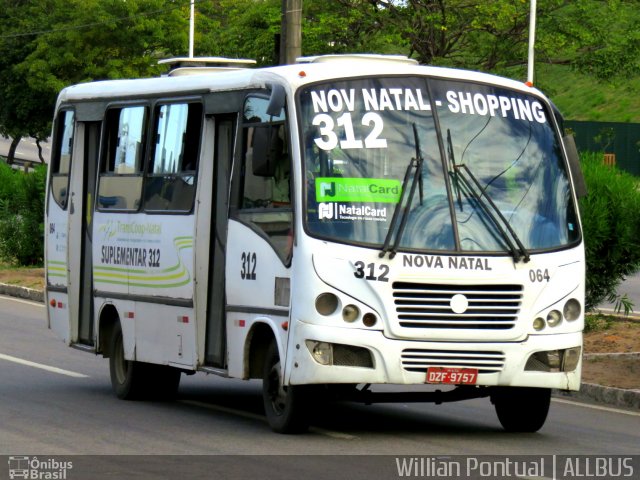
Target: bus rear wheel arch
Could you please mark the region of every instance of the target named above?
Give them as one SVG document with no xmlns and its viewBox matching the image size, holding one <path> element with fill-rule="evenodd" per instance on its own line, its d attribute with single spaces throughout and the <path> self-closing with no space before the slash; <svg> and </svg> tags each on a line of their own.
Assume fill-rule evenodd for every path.
<svg viewBox="0 0 640 480">
<path fill-rule="evenodd" d="M 121 323 L 117 321 L 113 327 L 110 340 L 109 354 L 110 375 L 112 387 L 117 397 L 124 400 L 139 400 L 143 399 L 168 400 L 175 398 L 180 383 L 181 371 L 173 367 L 146 363 L 126 359 L 124 355 L 124 346 Z"/>
</svg>

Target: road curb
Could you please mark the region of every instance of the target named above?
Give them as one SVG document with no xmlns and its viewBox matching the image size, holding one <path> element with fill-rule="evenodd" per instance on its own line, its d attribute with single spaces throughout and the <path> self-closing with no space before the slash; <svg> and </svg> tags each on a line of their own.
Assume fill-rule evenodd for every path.
<svg viewBox="0 0 640 480">
<path fill-rule="evenodd" d="M 5 295 L 24 299 L 42 303 L 44 300 L 44 295 L 43 291 L 20 286 L 5 284 L 0 283 L 0 295 Z"/>
<path fill-rule="evenodd" d="M 621 352 L 617 353 L 599 353 L 583 354 L 583 359 L 611 358 L 622 359 L 640 359 L 640 352 Z"/>
<path fill-rule="evenodd" d="M 580 391 L 576 392 L 570 392 L 558 390 L 554 390 L 553 395 L 556 397 L 569 398 L 580 401 L 588 401 L 602 403 L 613 406 L 636 409 L 640 409 L 640 390 L 629 390 L 586 383 L 582 383 Z M 43 291 L 19 286 L 4 284 L 0 283 L 0 295 L 5 295 L 30 300 L 36 302 L 44 302 L 44 295 Z M 633 351 L 632 356 L 639 355 Z M 621 355 L 619 354 L 610 354 L 613 355 Z"/>
<path fill-rule="evenodd" d="M 640 410 L 640 390 L 629 390 L 586 383 L 582 383 L 579 392 L 572 391 L 570 392 L 557 390 L 553 392 L 555 397 L 570 398 L 579 401 L 596 402 L 618 407 Z"/>
</svg>

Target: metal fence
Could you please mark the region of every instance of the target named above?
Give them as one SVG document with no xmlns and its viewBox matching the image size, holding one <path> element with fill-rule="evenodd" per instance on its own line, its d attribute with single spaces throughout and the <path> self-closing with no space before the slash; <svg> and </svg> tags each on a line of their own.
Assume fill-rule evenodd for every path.
<svg viewBox="0 0 640 480">
<path fill-rule="evenodd" d="M 640 124 L 632 123 L 577 121 L 566 120 L 564 124 L 566 129 L 574 132 L 577 147 L 581 151 L 603 152 L 603 161 L 608 164 L 614 164 L 619 168 L 640 177 Z"/>
</svg>

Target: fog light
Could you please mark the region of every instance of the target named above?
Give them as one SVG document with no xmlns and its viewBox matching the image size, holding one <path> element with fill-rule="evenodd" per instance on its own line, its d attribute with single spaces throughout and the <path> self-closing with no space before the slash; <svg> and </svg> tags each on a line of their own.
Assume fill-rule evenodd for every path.
<svg viewBox="0 0 640 480">
<path fill-rule="evenodd" d="M 563 358 L 564 350 L 553 350 L 549 351 L 544 351 L 536 352 L 530 356 L 525 366 L 525 371 L 533 371 L 550 372 L 555 373 L 560 371 L 560 368 L 563 363 Z"/>
<path fill-rule="evenodd" d="M 359 316 L 360 312 L 357 306 L 350 304 L 346 306 L 345 306 L 342 311 L 343 320 L 347 322 L 354 322 Z"/>
<path fill-rule="evenodd" d="M 551 350 L 553 351 L 548 351 L 546 352 L 547 356 L 547 362 L 548 366 L 552 369 L 558 369 L 560 368 L 561 358 L 560 351 L 556 350 Z"/>
<path fill-rule="evenodd" d="M 316 310 L 322 315 L 327 316 L 335 313 L 338 308 L 339 301 L 336 295 L 332 293 L 322 293 L 317 297 L 315 302 Z"/>
<path fill-rule="evenodd" d="M 573 347 L 565 350 L 563 355 L 562 366 L 561 370 L 564 372 L 569 372 L 574 371 L 577 367 L 579 363 L 581 355 L 581 347 Z"/>
<path fill-rule="evenodd" d="M 545 327 L 545 322 L 543 318 L 539 317 L 537 317 L 533 322 L 533 327 L 536 331 L 540 331 L 544 329 Z"/>
<path fill-rule="evenodd" d="M 554 327 L 560 324 L 562 320 L 562 314 L 557 310 L 552 310 L 547 316 L 547 323 L 550 327 Z"/>
<path fill-rule="evenodd" d="M 575 320 L 580 317 L 581 311 L 581 306 L 579 301 L 575 299 L 569 299 L 565 304 L 563 310 L 564 317 L 569 321 Z"/>
<path fill-rule="evenodd" d="M 368 327 L 373 327 L 377 322 L 377 318 L 375 314 L 368 312 L 370 313 L 366 313 L 363 317 L 363 324 Z"/>
<path fill-rule="evenodd" d="M 333 360 L 332 344 L 325 342 L 320 342 L 311 340 L 307 340 L 305 342 L 315 361 L 323 365 L 332 365 Z"/>
</svg>

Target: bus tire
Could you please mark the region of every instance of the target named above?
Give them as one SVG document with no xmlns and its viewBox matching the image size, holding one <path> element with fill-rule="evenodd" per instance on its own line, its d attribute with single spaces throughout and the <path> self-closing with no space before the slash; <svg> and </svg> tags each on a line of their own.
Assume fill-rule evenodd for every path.
<svg viewBox="0 0 640 480">
<path fill-rule="evenodd" d="M 494 405 L 499 421 L 505 430 L 509 432 L 536 432 L 544 425 L 549 411 L 551 395 L 551 389 L 545 388 L 521 387 L 504 387 L 502 388 L 496 388 L 491 395 L 491 400 Z"/>
<path fill-rule="evenodd" d="M 282 369 L 277 344 L 274 339 L 268 347 L 265 359 L 263 374 L 263 403 L 268 422 L 273 431 L 284 434 L 301 433 L 307 430 L 309 425 L 308 390 L 305 386 L 292 385 L 282 386 Z"/>
<path fill-rule="evenodd" d="M 181 370 L 170 366 L 162 365 L 143 364 L 148 370 L 148 394 L 151 399 L 156 400 L 170 401 L 176 399 L 181 377 Z"/>
<path fill-rule="evenodd" d="M 112 387 L 118 398 L 125 400 L 133 400 L 140 399 L 146 390 L 145 385 L 145 378 L 147 378 L 145 365 L 139 362 L 126 360 L 124 356 L 124 350 L 122 330 L 120 323 L 118 321 L 114 327 L 110 344 L 110 354 L 109 359 L 110 371 L 110 375 Z"/>
</svg>

